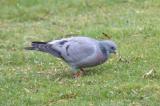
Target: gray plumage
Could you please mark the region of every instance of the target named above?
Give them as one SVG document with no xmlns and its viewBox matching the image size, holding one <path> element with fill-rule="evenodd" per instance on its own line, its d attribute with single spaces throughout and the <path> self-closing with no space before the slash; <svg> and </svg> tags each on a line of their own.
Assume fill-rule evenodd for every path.
<svg viewBox="0 0 160 106">
<path fill-rule="evenodd" d="M 112 41 L 111 40 L 107 40 L 101 41 L 97 40 L 87 37 L 72 37 L 70 38 L 66 38 L 59 40 L 54 40 L 50 42 L 32 42 L 32 46 L 25 49 L 30 50 L 35 50 L 45 52 L 53 55 L 54 56 L 62 59 L 67 63 L 74 69 L 79 69 L 94 66 L 104 63 L 108 58 L 111 53 L 115 53 L 115 52 L 117 48 L 116 44 Z"/>
</svg>

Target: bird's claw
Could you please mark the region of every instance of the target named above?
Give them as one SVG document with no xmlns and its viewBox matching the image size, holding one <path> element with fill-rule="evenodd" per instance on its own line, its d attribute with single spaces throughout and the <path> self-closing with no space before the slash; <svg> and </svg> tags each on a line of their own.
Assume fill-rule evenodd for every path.
<svg viewBox="0 0 160 106">
<path fill-rule="evenodd" d="M 83 73 L 83 71 L 79 71 L 75 73 L 73 73 L 73 78 L 76 78 L 74 79 L 79 78 L 82 76 L 83 76 L 84 71 Z"/>
</svg>

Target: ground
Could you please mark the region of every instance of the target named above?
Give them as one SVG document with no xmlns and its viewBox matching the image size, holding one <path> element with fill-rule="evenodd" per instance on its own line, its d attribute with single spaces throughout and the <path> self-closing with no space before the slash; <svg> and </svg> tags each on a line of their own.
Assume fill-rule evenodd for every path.
<svg viewBox="0 0 160 106">
<path fill-rule="evenodd" d="M 160 28 L 160 0 L 1 0 L 0 3 L 0 96 L 0 106 L 51 106 L 55 105 L 60 106 L 139 106 L 160 106 Z M 108 34 L 118 45 L 118 51 L 122 57 L 122 59 L 113 55 L 110 58 L 105 64 L 92 68 L 86 69 L 86 74 L 84 77 L 74 80 L 70 74 L 70 67 L 62 61 L 51 56 L 51 55 L 38 52 L 29 52 L 22 49 L 26 46 L 29 46 L 31 41 L 46 41 L 64 37 L 68 34 L 79 34 L 102 40 L 106 39 L 102 34 L 103 32 Z"/>
</svg>

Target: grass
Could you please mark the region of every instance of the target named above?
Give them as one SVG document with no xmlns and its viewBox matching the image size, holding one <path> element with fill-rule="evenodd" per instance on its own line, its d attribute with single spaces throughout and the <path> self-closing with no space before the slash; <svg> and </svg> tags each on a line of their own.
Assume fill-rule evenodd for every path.
<svg viewBox="0 0 160 106">
<path fill-rule="evenodd" d="M 46 106 L 51 106 L 55 105 L 62 106 L 136 106 L 159 106 L 160 104 L 159 98 L 160 98 L 160 43 L 160 0 L 69 0 L 71 1 L 63 0 L 1 0 L 0 3 L 0 96 L 0 105 L 3 106 Z M 70 68 L 63 62 L 47 54 L 36 52 L 28 52 L 23 50 L 24 47 L 29 45 L 31 41 L 45 41 L 63 37 L 68 34 L 80 34 L 99 39 L 102 39 L 101 32 L 104 32 L 111 36 L 113 40 L 117 42 L 119 51 L 123 58 L 127 59 L 128 62 L 120 61 L 116 57 L 112 56 L 105 64 L 85 70 L 87 71 L 85 76 L 76 80 L 72 79 L 70 73 Z M 153 69 L 156 72 L 151 74 L 144 78 L 142 76 Z"/>
</svg>

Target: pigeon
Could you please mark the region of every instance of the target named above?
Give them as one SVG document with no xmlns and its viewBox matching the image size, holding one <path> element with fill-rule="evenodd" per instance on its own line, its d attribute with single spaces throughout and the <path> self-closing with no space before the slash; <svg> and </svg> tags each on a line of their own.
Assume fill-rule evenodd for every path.
<svg viewBox="0 0 160 106">
<path fill-rule="evenodd" d="M 89 37 L 79 36 L 75 36 L 77 37 L 72 37 L 55 40 L 47 42 L 42 42 L 36 41 L 32 42 L 31 46 L 24 49 L 29 50 L 34 50 L 43 52 L 48 53 L 54 56 L 55 57 L 62 59 L 65 62 L 70 66 L 72 70 L 71 71 L 74 78 L 77 78 L 83 75 L 84 71 L 83 69 L 89 67 L 91 67 L 99 65 L 105 62 L 109 57 L 112 53 L 116 54 L 117 46 L 115 42 L 111 40 L 97 40 Z"/>
</svg>

